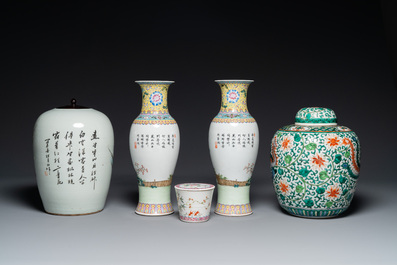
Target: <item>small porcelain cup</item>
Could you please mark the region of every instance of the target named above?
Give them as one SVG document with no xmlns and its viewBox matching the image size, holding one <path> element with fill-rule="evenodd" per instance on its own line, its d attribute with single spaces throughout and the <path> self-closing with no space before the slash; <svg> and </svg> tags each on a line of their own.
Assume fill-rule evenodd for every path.
<svg viewBox="0 0 397 265">
<path fill-rule="evenodd" d="M 186 222 L 204 222 L 209 220 L 210 214 L 211 205 L 213 193 L 215 186 L 211 184 L 199 183 L 184 183 L 182 184 L 175 185 L 175 189 L 176 193 L 179 212 L 180 220 Z"/>
</svg>

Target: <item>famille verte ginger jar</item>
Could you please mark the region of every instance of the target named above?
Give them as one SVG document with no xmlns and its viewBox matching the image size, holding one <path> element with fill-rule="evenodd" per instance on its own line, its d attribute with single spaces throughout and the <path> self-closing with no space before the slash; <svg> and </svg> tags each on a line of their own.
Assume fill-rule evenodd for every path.
<svg viewBox="0 0 397 265">
<path fill-rule="evenodd" d="M 274 188 L 279 202 L 282 208 L 292 215 L 311 218 L 334 217 L 342 213 L 349 207 L 355 191 L 360 169 L 360 145 L 357 135 L 347 127 L 337 125 L 337 119 L 335 113 L 331 109 L 314 107 L 307 107 L 298 111 L 295 120 L 295 124 L 283 127 L 275 133 L 271 146 L 271 168 Z"/>
<path fill-rule="evenodd" d="M 136 172 L 138 181 L 139 201 L 135 211 L 137 214 L 151 216 L 161 216 L 170 214 L 174 212 L 171 201 L 171 184 L 178 157 L 180 144 L 180 136 L 178 126 L 174 118 L 170 115 L 168 107 L 168 90 L 173 81 L 136 81 L 142 89 L 142 105 L 141 112 L 137 118 L 133 121 L 130 131 L 130 152 L 134 168 Z"/>
<path fill-rule="evenodd" d="M 71 105 L 57 108 L 47 111 L 40 115 L 35 124 L 33 138 L 34 161 L 38 188 L 46 212 L 59 215 L 78 215 L 95 213 L 101 211 L 104 207 L 110 184 L 113 160 L 114 135 L 111 123 L 107 116 L 96 110 L 76 105 L 74 98 Z"/>
</svg>

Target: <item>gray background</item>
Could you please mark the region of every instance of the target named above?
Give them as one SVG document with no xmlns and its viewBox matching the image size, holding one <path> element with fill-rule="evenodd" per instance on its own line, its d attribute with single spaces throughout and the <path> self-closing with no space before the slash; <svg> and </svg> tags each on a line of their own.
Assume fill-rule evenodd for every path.
<svg viewBox="0 0 397 265">
<path fill-rule="evenodd" d="M 68 3 L 10 1 L 3 4 L 1 49 L 2 53 L 1 155 L 0 202 L 0 264 L 132 264 L 177 263 L 202 264 L 206 262 L 224 264 L 250 263 L 291 264 L 392 264 L 396 262 L 395 251 L 397 246 L 396 209 L 396 178 L 393 168 L 395 155 L 396 101 L 395 74 L 395 4 L 377 1 L 269 1 L 259 4 L 246 3 L 188 4 L 163 2 L 154 4 L 100 2 Z M 177 214 L 159 218 L 144 217 L 134 214 L 137 198 L 137 184 L 129 153 L 128 138 L 131 123 L 140 112 L 141 92 L 134 80 L 175 80 L 169 91 L 169 111 L 178 122 L 181 134 L 181 147 L 173 184 L 189 181 L 215 183 L 207 142 L 209 124 L 220 108 L 220 90 L 214 79 L 254 79 L 248 93 L 248 109 L 258 122 L 260 133 L 260 148 L 251 186 L 253 215 L 241 218 L 229 218 L 212 214 L 209 223 L 189 224 L 179 222 Z M 359 137 L 362 145 L 361 173 L 355 198 L 347 213 L 336 219 L 312 220 L 289 216 L 279 208 L 272 187 L 269 166 L 270 141 L 275 131 L 284 125 L 293 123 L 296 111 L 305 106 L 322 106 L 332 108 L 337 114 L 339 123 L 353 129 Z M 115 133 L 115 155 L 111 187 L 104 211 L 94 215 L 75 217 L 59 217 L 44 213 L 35 180 L 32 152 L 32 134 L 35 121 L 43 111 L 68 104 L 72 97 L 77 98 L 79 104 L 97 109 L 110 117 Z"/>
</svg>

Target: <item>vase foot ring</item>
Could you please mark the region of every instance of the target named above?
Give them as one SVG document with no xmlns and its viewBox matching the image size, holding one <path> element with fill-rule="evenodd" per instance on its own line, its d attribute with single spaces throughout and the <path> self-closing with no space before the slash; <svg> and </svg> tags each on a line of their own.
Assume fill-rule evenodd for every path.
<svg viewBox="0 0 397 265">
<path fill-rule="evenodd" d="M 214 211 L 214 213 L 222 216 L 235 217 L 240 217 L 247 216 L 253 214 L 253 212 L 252 211 L 247 213 L 241 214 L 227 214 L 220 212 Z"/>
<path fill-rule="evenodd" d="M 104 209 L 101 209 L 101 210 L 93 212 L 84 213 L 74 214 L 68 214 L 54 213 L 46 211 L 46 213 L 53 215 L 62 216 L 81 216 L 95 214 L 100 212 Z"/>
<path fill-rule="evenodd" d="M 147 216 L 160 216 L 172 214 L 174 211 L 171 202 L 165 203 L 155 204 L 157 203 L 146 203 L 138 202 L 138 205 L 135 211 L 136 214 Z"/>
<path fill-rule="evenodd" d="M 250 203 L 242 204 L 227 204 L 217 203 L 216 207 L 215 208 L 215 213 L 219 215 L 228 216 L 234 217 L 251 215 L 253 212 Z"/>
<path fill-rule="evenodd" d="M 169 215 L 174 213 L 174 211 L 163 213 L 145 213 L 137 211 L 135 211 L 136 214 L 144 216 L 162 216 Z"/>
</svg>

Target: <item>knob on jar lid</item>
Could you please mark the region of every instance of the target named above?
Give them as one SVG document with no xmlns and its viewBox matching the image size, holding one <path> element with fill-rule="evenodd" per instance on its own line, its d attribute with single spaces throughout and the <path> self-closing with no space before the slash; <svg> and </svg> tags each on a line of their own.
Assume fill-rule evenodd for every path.
<svg viewBox="0 0 397 265">
<path fill-rule="evenodd" d="M 69 105 L 58 107 L 58 109 L 85 109 L 88 107 L 77 105 L 77 100 L 74 98 L 72 98 L 70 104 L 71 105 Z"/>
<path fill-rule="evenodd" d="M 295 120 L 295 125 L 299 125 L 322 126 L 330 126 L 337 125 L 337 118 L 334 111 L 330 109 L 326 108 L 316 107 L 307 107 L 299 110 L 296 115 Z"/>
</svg>

